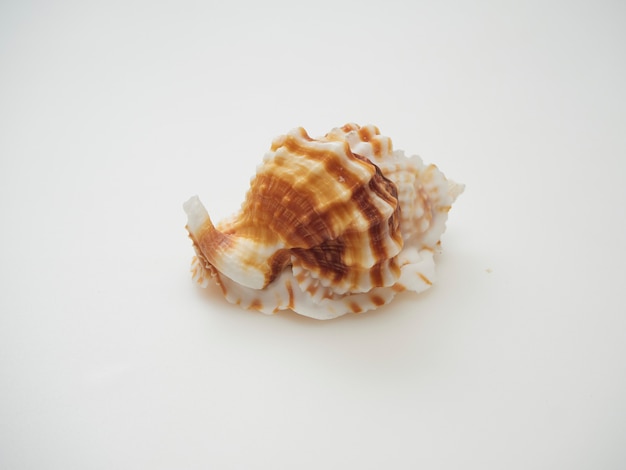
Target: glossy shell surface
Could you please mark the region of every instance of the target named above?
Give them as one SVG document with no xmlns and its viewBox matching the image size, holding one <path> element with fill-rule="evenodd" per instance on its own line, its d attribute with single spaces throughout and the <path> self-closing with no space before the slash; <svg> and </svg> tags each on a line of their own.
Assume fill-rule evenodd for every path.
<svg viewBox="0 0 626 470">
<path fill-rule="evenodd" d="M 390 139 L 381 135 L 377 127 L 348 124 L 314 140 L 300 127 L 275 139 L 258 168 L 239 213 L 215 225 L 197 195 L 184 204 L 188 219 L 187 228 L 196 253 L 192 263 L 193 278 L 203 287 L 212 281 L 217 283 L 228 300 L 245 308 L 271 313 L 286 309 L 317 319 L 331 319 L 349 312 L 358 313 L 373 309 L 390 302 L 397 293 L 406 290 L 420 292 L 432 286 L 435 272 L 433 256 L 445 227 L 448 210 L 464 187 L 450 181 L 433 165 L 425 166 L 418 156 L 406 157 L 402 151 L 394 151 Z"/>
</svg>

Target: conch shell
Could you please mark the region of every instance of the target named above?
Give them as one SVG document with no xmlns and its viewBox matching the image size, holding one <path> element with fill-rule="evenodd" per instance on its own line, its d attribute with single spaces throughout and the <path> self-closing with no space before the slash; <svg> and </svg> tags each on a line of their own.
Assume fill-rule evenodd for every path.
<svg viewBox="0 0 626 470">
<path fill-rule="evenodd" d="M 351 312 L 357 313 L 373 309 L 391 301 L 402 290 L 423 291 L 431 286 L 435 276 L 433 255 L 439 244 L 451 204 L 463 190 L 463 186 L 450 181 L 433 165 L 425 166 L 418 156 L 407 158 L 402 151 L 393 151 L 390 138 L 381 135 L 377 127 L 348 124 L 331 131 L 322 138 L 312 139 L 303 128 L 297 128 L 275 139 L 253 178 L 245 200 L 238 214 L 215 225 L 196 195 L 183 204 L 188 217 L 187 229 L 196 253 L 192 263 L 193 278 L 205 288 L 212 278 L 221 288 L 227 300 L 248 309 L 271 313 L 286 309 L 317 319 L 329 319 Z"/>
</svg>

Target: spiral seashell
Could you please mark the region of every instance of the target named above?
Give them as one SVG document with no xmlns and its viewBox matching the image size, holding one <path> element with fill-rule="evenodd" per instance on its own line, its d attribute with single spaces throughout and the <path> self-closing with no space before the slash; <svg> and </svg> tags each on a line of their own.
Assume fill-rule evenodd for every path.
<svg viewBox="0 0 626 470">
<path fill-rule="evenodd" d="M 196 253 L 192 263 L 193 278 L 203 286 L 215 279 L 228 301 L 269 314 L 285 309 L 318 319 L 334 318 L 349 312 L 363 312 L 390 302 L 398 291 L 409 290 L 420 292 L 430 287 L 434 278 L 433 254 L 445 227 L 448 211 L 463 187 L 447 180 L 434 165 L 424 166 L 418 156 L 407 158 L 402 151 L 393 151 L 390 138 L 381 135 L 377 127 L 348 124 L 314 140 L 301 127 L 275 139 L 252 180 L 246 197 L 238 214 L 215 225 L 196 195 L 184 204 L 188 219 L 187 228 Z"/>
</svg>

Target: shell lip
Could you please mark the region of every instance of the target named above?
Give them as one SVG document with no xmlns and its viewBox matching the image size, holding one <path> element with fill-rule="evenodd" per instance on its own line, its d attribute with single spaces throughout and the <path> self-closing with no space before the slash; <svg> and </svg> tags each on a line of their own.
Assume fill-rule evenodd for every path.
<svg viewBox="0 0 626 470">
<path fill-rule="evenodd" d="M 197 195 L 194 195 L 183 204 L 183 208 L 188 217 L 187 228 L 190 233 L 197 233 L 210 219 L 208 212 Z"/>
</svg>

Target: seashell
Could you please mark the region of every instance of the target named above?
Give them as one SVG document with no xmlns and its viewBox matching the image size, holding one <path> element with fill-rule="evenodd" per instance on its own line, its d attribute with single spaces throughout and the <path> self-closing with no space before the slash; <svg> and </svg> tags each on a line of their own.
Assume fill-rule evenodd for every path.
<svg viewBox="0 0 626 470">
<path fill-rule="evenodd" d="M 303 128 L 297 128 L 275 139 L 258 167 L 240 211 L 235 215 L 214 225 L 197 195 L 183 205 L 188 217 L 187 228 L 196 253 L 192 263 L 193 278 L 205 288 L 212 279 L 218 284 L 227 300 L 248 309 L 271 313 L 287 309 L 317 319 L 331 319 L 350 312 L 358 313 L 373 309 L 390 302 L 398 292 L 406 290 L 421 292 L 432 286 L 435 275 L 434 253 L 438 247 L 451 205 L 464 187 L 449 180 L 433 165 L 425 166 L 418 156 L 406 157 L 403 151 L 393 151 L 391 139 L 380 134 L 377 127 L 349 124 L 332 130 L 322 138 L 312 139 Z"/>
</svg>

